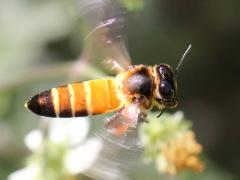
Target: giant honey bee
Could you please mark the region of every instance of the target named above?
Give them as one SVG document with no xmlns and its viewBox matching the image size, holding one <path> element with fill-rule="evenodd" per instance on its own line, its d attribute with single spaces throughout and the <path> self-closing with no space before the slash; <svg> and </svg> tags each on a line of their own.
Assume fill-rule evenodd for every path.
<svg viewBox="0 0 240 180">
<path fill-rule="evenodd" d="M 124 45 L 119 39 L 115 40 L 110 37 L 112 31 L 117 29 L 112 27 L 119 22 L 117 18 L 113 18 L 102 22 L 90 34 L 90 36 L 95 36 L 100 43 L 107 44 L 106 49 L 108 59 L 107 63 L 112 65 L 113 69 L 117 72 L 116 76 L 103 79 L 90 80 L 61 86 L 44 91 L 32 97 L 24 106 L 40 116 L 67 118 L 68 117 L 81 117 L 91 115 L 96 115 L 108 113 L 115 111 L 118 112 L 107 120 L 106 128 L 113 134 L 118 135 L 123 134 L 127 131 L 129 127 L 136 127 L 138 123 L 146 118 L 148 110 L 151 110 L 155 105 L 162 113 L 167 109 L 175 108 L 178 105 L 176 72 L 167 64 L 162 63 L 158 65 L 150 66 L 142 64 L 140 65 L 130 65 L 128 56 Z M 177 68 L 181 65 L 182 60 L 190 48 L 190 46 L 184 54 Z"/>
</svg>

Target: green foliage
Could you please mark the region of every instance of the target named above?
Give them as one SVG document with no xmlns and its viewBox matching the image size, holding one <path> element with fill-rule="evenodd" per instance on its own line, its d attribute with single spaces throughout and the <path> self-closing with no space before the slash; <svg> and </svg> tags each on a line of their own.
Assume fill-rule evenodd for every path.
<svg viewBox="0 0 240 180">
<path fill-rule="evenodd" d="M 134 12 L 138 12 L 142 10 L 143 10 L 144 6 L 144 1 L 146 0 L 120 0 L 120 1 L 127 9 L 128 10 Z"/>
</svg>

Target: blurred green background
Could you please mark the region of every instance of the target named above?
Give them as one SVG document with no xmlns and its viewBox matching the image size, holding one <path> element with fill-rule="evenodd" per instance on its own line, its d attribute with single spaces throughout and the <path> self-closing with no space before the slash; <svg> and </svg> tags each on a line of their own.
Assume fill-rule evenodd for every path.
<svg viewBox="0 0 240 180">
<path fill-rule="evenodd" d="M 192 43 L 192 49 L 181 68 L 178 79 L 180 104 L 177 110 L 182 110 L 187 118 L 193 120 L 195 132 L 199 141 L 203 146 L 206 159 L 211 164 L 204 174 L 198 179 L 240 179 L 240 173 L 240 128 L 239 113 L 240 89 L 240 58 L 239 49 L 240 35 L 239 10 L 240 2 L 236 0 L 225 1 L 221 0 L 195 1 L 191 0 L 157 0 L 143 1 L 132 0 L 123 2 L 130 9 L 126 16 L 126 29 L 127 45 L 134 64 L 142 63 L 151 65 L 165 62 L 175 67 L 188 44 Z M 37 1 L 21 0 L 2 0 L 0 4 L 0 179 L 5 179 L 8 174 L 23 166 L 25 158 L 29 153 L 23 143 L 24 135 L 39 124 L 39 118 L 25 110 L 23 105 L 29 97 L 43 90 L 62 84 L 68 83 L 72 67 L 82 50 L 83 38 L 80 33 L 85 29 L 80 25 L 78 9 L 74 1 L 60 0 Z M 144 172 L 151 174 L 153 170 Z"/>
</svg>

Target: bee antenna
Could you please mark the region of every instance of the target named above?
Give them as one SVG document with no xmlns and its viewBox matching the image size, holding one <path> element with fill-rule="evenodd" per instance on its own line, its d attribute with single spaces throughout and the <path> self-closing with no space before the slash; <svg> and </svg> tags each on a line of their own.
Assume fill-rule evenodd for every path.
<svg viewBox="0 0 240 180">
<path fill-rule="evenodd" d="M 181 65 L 182 65 L 183 61 L 184 60 L 186 56 L 189 52 L 192 46 L 191 44 L 190 44 L 182 56 L 176 68 L 177 73 L 178 72 Z"/>
<path fill-rule="evenodd" d="M 158 119 L 166 110 L 166 108 L 164 108 L 157 117 Z"/>
</svg>

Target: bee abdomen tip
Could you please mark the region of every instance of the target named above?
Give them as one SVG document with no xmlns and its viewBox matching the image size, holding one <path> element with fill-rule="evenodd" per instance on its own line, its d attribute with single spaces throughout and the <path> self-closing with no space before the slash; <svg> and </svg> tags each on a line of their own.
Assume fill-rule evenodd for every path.
<svg viewBox="0 0 240 180">
<path fill-rule="evenodd" d="M 36 114 L 43 116 L 52 117 L 56 117 L 55 111 L 54 108 L 52 101 L 51 94 L 49 90 L 48 90 L 32 97 L 24 106 L 28 109 L 35 113 Z"/>
</svg>

